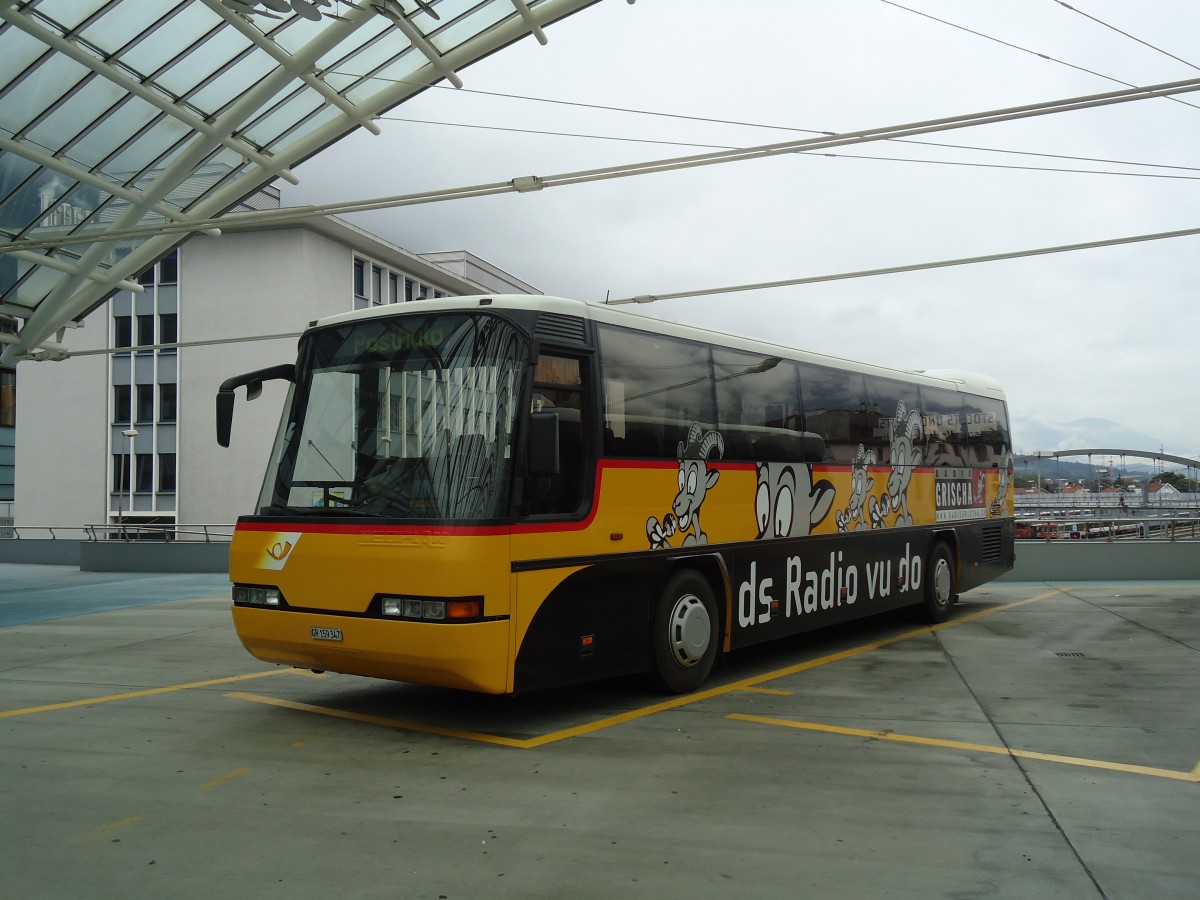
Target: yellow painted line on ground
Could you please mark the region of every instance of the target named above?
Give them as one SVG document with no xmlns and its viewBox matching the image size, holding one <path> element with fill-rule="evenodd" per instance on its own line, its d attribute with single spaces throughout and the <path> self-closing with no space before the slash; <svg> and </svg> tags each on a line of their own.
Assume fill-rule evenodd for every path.
<svg viewBox="0 0 1200 900">
<path fill-rule="evenodd" d="M 726 717 L 730 719 L 761 724 L 920 745 L 1046 761 L 1070 765 L 1200 783 L 1199 766 L 1191 772 L 1180 771 L 1007 748 L 1003 746 L 978 744 L 873 730 L 849 728 L 818 723 L 796 721 L 773 717 L 734 713 Z"/>
<path fill-rule="evenodd" d="M 673 698 L 623 713 L 527 739 L 515 739 L 479 732 L 449 728 L 365 714 L 352 713 L 330 708 L 237 692 L 228 693 L 229 697 L 385 726 L 391 728 L 436 734 L 521 749 L 529 749 L 603 730 L 618 725 L 739 691 L 775 691 L 759 687 L 763 683 L 852 657 L 899 642 L 974 621 L 980 618 L 1048 599 L 1063 593 L 1062 589 L 1053 589 L 1034 596 L 959 617 L 945 623 L 913 630 L 880 640 L 780 669 Z"/>
<path fill-rule="evenodd" d="M 748 687 L 744 689 L 745 692 L 777 696 L 790 696 L 794 695 L 794 691 L 788 690 L 760 687 Z"/>
<path fill-rule="evenodd" d="M 141 817 L 127 817 L 102 828 L 80 839 L 77 844 L 86 846 L 119 831 L 136 824 L 141 821 Z"/>
<path fill-rule="evenodd" d="M 525 747 L 530 745 L 527 740 L 513 739 L 495 735 L 390 718 L 362 713 L 358 713 L 294 701 L 241 692 L 232 692 L 225 695 L 230 698 L 323 715 L 331 717 L 400 729 L 440 735 L 512 747 Z"/>
<path fill-rule="evenodd" d="M 225 784 L 237 778 L 249 773 L 252 769 L 245 767 L 240 767 L 201 785 L 202 789 L 211 789 Z"/>
<path fill-rule="evenodd" d="M 0 718 L 33 714 L 89 706 L 97 704 L 164 694 L 197 688 L 214 686 L 287 673 L 290 669 L 276 669 L 267 671 L 167 686 L 117 694 L 19 709 L 0 711 Z"/>
</svg>

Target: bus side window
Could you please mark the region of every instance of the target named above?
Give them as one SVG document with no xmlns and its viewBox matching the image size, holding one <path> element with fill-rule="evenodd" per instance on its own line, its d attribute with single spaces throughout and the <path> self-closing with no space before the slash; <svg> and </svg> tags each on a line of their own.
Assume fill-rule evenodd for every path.
<svg viewBox="0 0 1200 900">
<path fill-rule="evenodd" d="M 531 486 L 530 511 L 535 514 L 568 514 L 577 511 L 580 505 L 585 474 L 583 464 L 585 452 L 583 367 L 580 358 L 541 354 L 535 373 L 531 411 L 555 411 L 558 417 L 560 470 L 558 475 L 535 479 Z"/>
<path fill-rule="evenodd" d="M 805 429 L 821 436 L 826 443 L 826 461 L 847 465 L 853 461 L 860 445 L 870 446 L 870 436 L 865 378 L 859 373 L 813 365 L 801 364 L 801 386 L 805 417 Z"/>
<path fill-rule="evenodd" d="M 606 455 L 654 458 L 676 458 L 680 444 L 686 442 L 689 428 L 694 421 L 709 429 L 714 421 L 713 367 L 709 347 L 703 344 L 601 324 L 598 328 L 601 348 Z"/>
<path fill-rule="evenodd" d="M 1006 452 L 1010 450 L 1007 422 L 1003 403 L 993 399 L 971 395 L 964 395 L 964 417 L 966 425 L 966 437 L 969 447 L 969 462 L 973 465 L 985 467 L 1000 467 L 1006 465 Z"/>
<path fill-rule="evenodd" d="M 890 465 L 894 437 L 908 433 L 907 420 L 913 411 L 920 411 L 920 398 L 916 386 L 910 383 L 879 377 L 869 377 L 867 385 L 870 397 L 869 424 L 872 442 L 866 447 L 873 450 L 877 462 L 882 465 Z M 915 444 L 923 465 L 925 460 L 925 451 L 921 441 L 924 434 L 917 434 Z M 905 421 L 897 421 L 902 409 Z"/>
<path fill-rule="evenodd" d="M 962 395 L 956 390 L 922 386 L 920 390 L 926 445 L 926 465 L 938 467 L 959 467 L 970 464 L 964 457 L 965 443 L 965 431 L 963 427 L 963 408 Z"/>
</svg>

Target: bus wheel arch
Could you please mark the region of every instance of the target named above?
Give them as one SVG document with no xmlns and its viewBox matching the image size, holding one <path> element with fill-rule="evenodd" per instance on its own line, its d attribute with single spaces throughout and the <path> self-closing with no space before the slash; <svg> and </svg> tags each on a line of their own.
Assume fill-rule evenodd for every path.
<svg viewBox="0 0 1200 900">
<path fill-rule="evenodd" d="M 926 571 L 921 612 L 927 621 L 934 624 L 946 622 L 958 595 L 958 559 L 957 546 L 953 532 L 934 534 L 926 560 Z"/>
<path fill-rule="evenodd" d="M 700 687 L 708 677 L 719 651 L 722 637 L 723 605 L 719 602 L 713 579 L 700 568 L 687 565 L 673 570 L 660 591 L 652 609 L 650 630 L 650 661 L 651 673 L 659 687 L 671 693 L 688 693 Z"/>
</svg>

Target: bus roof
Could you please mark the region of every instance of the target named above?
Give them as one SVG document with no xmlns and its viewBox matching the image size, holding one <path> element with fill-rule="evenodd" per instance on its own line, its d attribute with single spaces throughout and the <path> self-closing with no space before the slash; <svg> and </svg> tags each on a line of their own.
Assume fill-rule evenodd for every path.
<svg viewBox="0 0 1200 900">
<path fill-rule="evenodd" d="M 310 322 L 307 330 L 377 318 L 408 314 L 422 314 L 487 309 L 529 310 L 559 314 L 681 338 L 695 340 L 735 349 L 762 353 L 895 379 L 923 382 L 1004 400 L 1004 391 L 995 379 L 987 375 L 956 369 L 900 370 L 773 343 L 757 339 L 674 322 L 630 311 L 625 308 L 546 295 L 486 294 L 420 300 L 409 303 L 383 305 L 334 315 Z"/>
</svg>

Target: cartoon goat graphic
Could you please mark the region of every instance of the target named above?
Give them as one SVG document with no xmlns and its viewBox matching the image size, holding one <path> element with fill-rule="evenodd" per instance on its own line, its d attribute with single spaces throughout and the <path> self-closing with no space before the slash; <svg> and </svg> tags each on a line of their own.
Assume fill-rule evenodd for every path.
<svg viewBox="0 0 1200 900">
<path fill-rule="evenodd" d="M 683 546 L 709 543 L 700 525 L 699 513 L 707 492 L 717 483 L 720 472 L 707 466 L 710 459 L 720 459 L 724 451 L 724 440 L 717 431 L 705 432 L 699 422 L 692 422 L 686 441 L 678 444 L 678 492 L 672 504 L 672 512 L 664 516 L 661 523 L 652 516 L 647 522 L 647 533 L 651 549 L 660 549 L 670 546 L 668 539 L 678 532 L 689 532 L 684 539 Z"/>
<path fill-rule="evenodd" d="M 919 446 L 922 430 L 922 420 L 918 409 L 908 410 L 904 402 L 900 401 L 897 406 L 896 416 L 891 425 L 890 459 L 891 471 L 887 484 L 888 494 L 883 500 L 897 515 L 892 527 L 910 526 L 914 523 L 908 508 L 907 492 L 914 471 L 921 463 L 922 458 Z"/>
<path fill-rule="evenodd" d="M 758 463 L 757 470 L 756 512 L 759 530 L 758 539 L 769 539 L 810 534 L 811 528 L 823 520 L 832 507 L 836 491 L 829 481 L 822 479 L 814 484 L 810 467 L 802 464 Z"/>
<path fill-rule="evenodd" d="M 1012 455 L 1001 446 L 1001 465 L 999 471 L 999 478 L 996 498 L 992 502 L 990 508 L 990 515 L 995 516 L 1003 515 L 1007 508 L 1012 469 Z"/>
<path fill-rule="evenodd" d="M 848 507 L 835 513 L 839 532 L 866 530 L 873 526 L 864 514 L 864 506 L 873 489 L 875 482 L 869 471 L 876 463 L 875 453 L 860 444 L 852 464 L 851 494 Z M 874 527 L 879 527 L 878 518 L 874 518 Z M 872 504 L 872 513 L 876 505 Z"/>
</svg>

